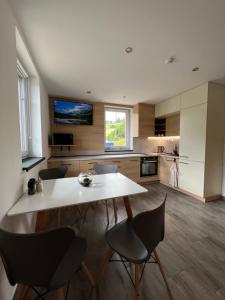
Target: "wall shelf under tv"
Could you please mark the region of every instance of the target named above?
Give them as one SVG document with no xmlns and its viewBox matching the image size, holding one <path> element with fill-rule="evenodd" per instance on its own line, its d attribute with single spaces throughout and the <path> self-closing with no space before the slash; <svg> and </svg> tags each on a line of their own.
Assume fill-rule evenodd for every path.
<svg viewBox="0 0 225 300">
<path fill-rule="evenodd" d="M 69 151 L 71 147 L 72 148 L 77 146 L 75 145 L 58 145 L 50 144 L 52 145 L 48 145 L 48 147 L 55 147 L 56 148 L 57 147 L 61 149 L 62 151 L 63 149 L 63 147 L 67 147 Z"/>
</svg>

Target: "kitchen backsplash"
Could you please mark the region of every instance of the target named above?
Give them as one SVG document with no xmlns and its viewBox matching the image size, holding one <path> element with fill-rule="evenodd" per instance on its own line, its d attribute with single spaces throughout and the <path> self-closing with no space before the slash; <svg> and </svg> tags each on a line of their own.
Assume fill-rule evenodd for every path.
<svg viewBox="0 0 225 300">
<path fill-rule="evenodd" d="M 179 151 L 179 139 L 178 137 L 168 138 L 170 137 L 162 138 L 156 138 L 152 137 L 154 138 L 134 138 L 133 141 L 133 146 L 134 152 L 143 153 L 150 153 L 157 152 L 157 146 L 164 146 L 165 150 L 164 151 L 171 154 L 176 144 L 178 147 L 178 153 Z M 52 155 L 55 156 L 65 156 L 82 155 L 86 155 L 101 154 L 105 153 L 104 149 L 100 150 L 78 150 L 75 148 L 71 148 L 69 152 L 67 147 L 63 147 L 63 149 L 57 148 L 53 148 L 52 151 Z"/>
<path fill-rule="evenodd" d="M 174 137 L 168 138 L 170 137 L 166 137 L 158 138 L 160 137 L 154 138 L 155 137 L 151 138 L 134 138 L 133 142 L 134 150 L 135 152 L 146 153 L 150 153 L 157 152 L 157 146 L 164 146 L 165 148 L 164 152 L 171 153 L 172 153 L 175 146 L 176 144 L 178 148 L 178 153 L 179 151 L 179 137 Z"/>
</svg>

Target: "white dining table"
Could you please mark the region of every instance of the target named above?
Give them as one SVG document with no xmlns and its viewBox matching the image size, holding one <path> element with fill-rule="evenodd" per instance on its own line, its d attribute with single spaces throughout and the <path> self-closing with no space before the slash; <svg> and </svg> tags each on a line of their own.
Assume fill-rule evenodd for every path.
<svg viewBox="0 0 225 300">
<path fill-rule="evenodd" d="M 10 209 L 7 214 L 8 216 L 12 216 L 29 213 L 40 212 L 46 212 L 52 209 L 67 207 L 76 205 L 89 204 L 91 203 L 114 198 L 123 197 L 124 203 L 128 217 L 132 217 L 132 212 L 129 200 L 129 196 L 147 192 L 147 189 L 141 186 L 120 173 L 109 173 L 111 174 L 98 175 L 94 175 L 92 183 L 89 187 L 83 187 L 78 181 L 78 177 L 71 177 L 59 179 L 43 181 L 43 192 L 32 195 L 24 194 Z M 38 214 L 37 220 L 38 226 L 36 226 L 36 231 L 44 230 L 47 222 L 46 215 L 42 214 Z"/>
</svg>

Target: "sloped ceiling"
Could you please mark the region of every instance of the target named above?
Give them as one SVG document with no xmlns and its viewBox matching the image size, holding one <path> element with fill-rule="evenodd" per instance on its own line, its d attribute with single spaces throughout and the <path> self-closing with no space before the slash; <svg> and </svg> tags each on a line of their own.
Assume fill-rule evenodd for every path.
<svg viewBox="0 0 225 300">
<path fill-rule="evenodd" d="M 119 103 L 134 104 L 138 102 L 144 102 L 155 103 L 209 80 L 214 80 L 225 77 L 225 0 L 98 0 L 12 0 L 11 3 L 17 19 L 33 57 L 45 81 L 49 94 Z M 173 64 L 164 64 L 165 59 L 175 54 L 176 59 Z M 129 46 L 133 47 L 133 52 L 129 55 L 124 50 Z M 201 69 L 197 72 L 191 72 L 196 65 Z M 87 94 L 86 90 L 91 90 L 92 94 Z"/>
</svg>

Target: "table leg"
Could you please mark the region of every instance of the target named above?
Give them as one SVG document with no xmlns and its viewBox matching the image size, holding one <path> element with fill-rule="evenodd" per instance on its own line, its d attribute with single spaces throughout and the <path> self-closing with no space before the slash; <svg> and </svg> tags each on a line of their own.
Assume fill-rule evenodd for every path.
<svg viewBox="0 0 225 300">
<path fill-rule="evenodd" d="M 127 213 L 127 217 L 130 218 L 134 217 L 133 216 L 132 210 L 130 204 L 129 198 L 130 197 L 126 196 L 124 197 L 123 198 L 123 199 L 125 207 Z"/>
<path fill-rule="evenodd" d="M 43 231 L 47 229 L 48 219 L 49 215 L 48 211 L 41 211 L 37 213 L 37 217 L 36 221 L 35 232 L 39 232 Z"/>
<path fill-rule="evenodd" d="M 20 285 L 19 288 L 18 295 L 19 293 L 18 297 L 15 298 L 18 300 L 26 300 L 31 299 L 31 288 L 27 286 L 23 285 Z"/>
</svg>

